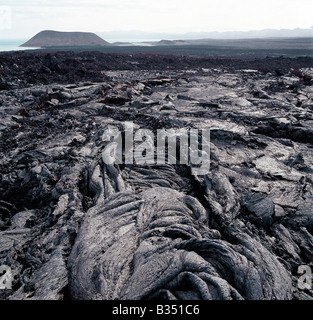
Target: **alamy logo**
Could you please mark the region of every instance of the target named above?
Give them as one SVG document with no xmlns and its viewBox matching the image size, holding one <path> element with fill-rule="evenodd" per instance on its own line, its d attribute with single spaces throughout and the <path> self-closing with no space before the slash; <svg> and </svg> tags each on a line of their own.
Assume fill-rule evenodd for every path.
<svg viewBox="0 0 313 320">
<path fill-rule="evenodd" d="M 306 289 L 311 290 L 313 285 L 312 270 L 309 265 L 300 265 L 298 268 L 298 274 L 302 275 L 298 278 L 298 288 L 303 290 Z"/>
<path fill-rule="evenodd" d="M 12 25 L 12 15 L 11 8 L 8 6 L 0 6 L 0 30 L 11 29 Z"/>
<path fill-rule="evenodd" d="M 114 127 L 109 128 L 103 133 L 102 138 L 103 141 L 109 142 L 102 153 L 103 162 L 108 165 L 117 164 L 157 165 L 168 164 L 190 164 L 193 175 L 204 175 L 210 172 L 210 129 L 204 129 L 200 130 L 196 129 L 187 129 L 183 128 L 177 129 L 160 129 L 155 133 L 148 129 L 139 129 L 134 133 L 134 123 L 125 121 L 122 133 L 118 128 Z"/>
<path fill-rule="evenodd" d="M 12 272 L 10 267 L 6 265 L 1 265 L 0 268 L 0 290 L 7 289 L 12 289 Z"/>
</svg>

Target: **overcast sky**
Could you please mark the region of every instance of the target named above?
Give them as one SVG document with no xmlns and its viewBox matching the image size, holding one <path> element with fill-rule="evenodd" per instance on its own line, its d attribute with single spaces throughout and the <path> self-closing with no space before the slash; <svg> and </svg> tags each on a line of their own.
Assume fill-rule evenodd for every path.
<svg viewBox="0 0 313 320">
<path fill-rule="evenodd" d="M 88 0 L 0 0 L 0 38 L 29 38 L 41 30 L 76 31 L 83 31 L 98 32 L 120 30 L 140 30 L 150 32 L 182 33 L 191 32 L 229 31 L 238 31 L 257 30 L 269 28 L 280 29 L 310 28 L 313 24 L 313 0 L 217 0 L 213 1 L 207 0 Z"/>
</svg>

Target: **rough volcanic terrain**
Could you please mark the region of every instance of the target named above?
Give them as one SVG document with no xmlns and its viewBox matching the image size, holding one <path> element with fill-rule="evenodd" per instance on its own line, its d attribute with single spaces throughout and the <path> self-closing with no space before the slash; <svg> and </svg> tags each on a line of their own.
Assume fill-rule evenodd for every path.
<svg viewBox="0 0 313 320">
<path fill-rule="evenodd" d="M 215 300 L 244 299 L 313 299 L 313 290 L 298 287 L 299 265 L 313 266 L 313 58 L 199 58 L 152 55 L 119 55 L 90 52 L 76 53 L 70 52 L 0 53 L 0 264 L 11 267 L 13 277 L 12 290 L 0 290 L 0 299 L 211 299 Z M 103 162 L 102 153 L 107 144 L 102 137 L 108 128 L 123 128 L 124 121 L 133 122 L 135 129 L 172 129 L 173 134 L 180 129 L 210 129 L 210 171 L 202 176 L 192 175 L 190 166 L 181 164 L 147 165 L 110 165 Z"/>
</svg>

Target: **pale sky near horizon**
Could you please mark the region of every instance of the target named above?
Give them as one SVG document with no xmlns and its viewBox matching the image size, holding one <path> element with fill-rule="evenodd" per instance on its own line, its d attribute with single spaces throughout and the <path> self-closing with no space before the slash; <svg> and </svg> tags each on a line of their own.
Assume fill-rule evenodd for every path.
<svg viewBox="0 0 313 320">
<path fill-rule="evenodd" d="M 184 33 L 189 32 L 234 31 L 260 30 L 269 28 L 274 29 L 284 29 L 309 28 L 313 26 L 313 0 L 307 0 L 220 0 L 188 0 L 80 0 L 0 0 L 0 39 L 14 38 L 18 39 L 29 38 L 42 30 L 99 32 L 123 30 L 139 30 L 149 32 Z"/>
</svg>

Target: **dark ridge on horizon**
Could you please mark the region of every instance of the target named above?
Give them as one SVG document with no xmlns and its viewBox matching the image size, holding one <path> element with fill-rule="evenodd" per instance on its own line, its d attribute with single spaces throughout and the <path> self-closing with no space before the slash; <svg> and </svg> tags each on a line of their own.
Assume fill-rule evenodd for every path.
<svg viewBox="0 0 313 320">
<path fill-rule="evenodd" d="M 97 35 L 93 33 L 89 32 L 65 32 L 49 30 L 45 30 L 38 33 L 33 37 L 19 47 L 39 47 L 76 46 L 105 46 L 109 45 L 109 43 Z"/>
<path fill-rule="evenodd" d="M 143 53 L 166 54 L 193 56 L 256 56 L 313 56 L 313 37 L 300 37 L 263 38 L 229 39 L 217 39 L 203 38 L 184 40 L 177 39 L 171 40 L 164 38 L 160 41 L 128 42 L 119 42 L 109 43 L 100 36 L 90 32 L 65 32 L 46 30 L 38 33 L 29 40 L 20 46 L 41 50 L 50 50 L 97 51 L 111 53 L 134 53 L 139 52 Z"/>
</svg>

